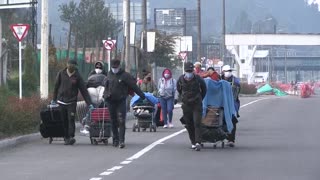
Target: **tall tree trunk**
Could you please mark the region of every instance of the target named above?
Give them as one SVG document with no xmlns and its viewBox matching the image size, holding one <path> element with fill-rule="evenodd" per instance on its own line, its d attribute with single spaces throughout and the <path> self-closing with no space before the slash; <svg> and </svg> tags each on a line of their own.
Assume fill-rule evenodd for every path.
<svg viewBox="0 0 320 180">
<path fill-rule="evenodd" d="M 71 44 L 71 38 L 72 30 L 72 26 L 70 22 L 69 32 L 68 37 L 67 52 L 66 58 L 68 61 L 69 57 L 69 53 Z"/>
<path fill-rule="evenodd" d="M 75 35 L 75 60 L 78 60 L 78 31 L 76 28 Z"/>
<path fill-rule="evenodd" d="M 201 59 L 201 0 L 197 0 L 198 15 L 198 19 L 197 20 L 198 22 L 197 27 L 198 25 L 197 31 L 198 29 L 197 44 L 197 61 L 200 61 Z"/>
<path fill-rule="evenodd" d="M 100 60 L 100 56 L 99 52 L 100 54 L 99 41 L 97 40 L 95 40 L 95 48 L 96 46 L 95 51 L 96 56 L 95 61 L 96 62 Z"/>
<path fill-rule="evenodd" d="M 82 72 L 86 71 L 85 70 L 85 66 L 86 58 L 85 54 L 86 50 L 87 37 L 87 33 L 85 31 L 84 35 L 83 48 L 82 50 L 83 54 L 83 61 Z"/>
</svg>

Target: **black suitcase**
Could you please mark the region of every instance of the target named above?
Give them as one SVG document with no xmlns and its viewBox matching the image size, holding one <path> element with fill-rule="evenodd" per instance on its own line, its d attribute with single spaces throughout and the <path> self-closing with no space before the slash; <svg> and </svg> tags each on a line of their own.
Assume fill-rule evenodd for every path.
<svg viewBox="0 0 320 180">
<path fill-rule="evenodd" d="M 40 115 L 41 120 L 42 122 L 40 125 L 40 134 L 41 134 L 43 138 L 50 138 L 50 143 L 52 142 L 52 138 L 57 137 L 64 137 L 64 131 L 63 120 L 60 107 L 58 106 L 56 106 L 48 105 L 48 107 L 41 110 Z"/>
</svg>

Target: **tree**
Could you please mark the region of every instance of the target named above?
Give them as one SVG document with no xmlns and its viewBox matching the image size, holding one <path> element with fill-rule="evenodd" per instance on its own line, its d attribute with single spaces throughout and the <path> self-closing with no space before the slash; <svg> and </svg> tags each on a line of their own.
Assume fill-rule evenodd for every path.
<svg viewBox="0 0 320 180">
<path fill-rule="evenodd" d="M 91 47 L 96 47 L 96 54 L 99 54 L 99 50 L 102 44 L 101 40 L 105 39 L 113 34 L 117 27 L 116 23 L 107 7 L 106 8 L 104 0 L 81 0 L 77 13 L 79 20 L 80 18 L 79 25 L 82 28 L 79 28 L 79 38 L 83 43 L 83 47 L 84 47 L 83 51 L 85 52 L 85 48 L 87 45 Z M 88 41 L 88 39 L 91 40 L 92 41 Z"/>
<path fill-rule="evenodd" d="M 177 66 L 178 60 L 175 58 L 174 53 L 175 41 L 174 36 L 168 36 L 164 34 L 159 33 L 158 31 L 154 31 L 156 32 L 155 51 L 151 53 L 145 53 L 141 59 L 142 62 L 149 62 L 150 64 L 155 63 L 156 65 L 157 66 L 170 68 L 174 68 Z"/>
<path fill-rule="evenodd" d="M 60 19 L 65 22 L 69 24 L 68 42 L 67 53 L 67 59 L 69 58 L 69 54 L 71 42 L 71 38 L 73 26 L 75 25 L 77 19 L 76 15 L 77 11 L 77 3 L 73 0 L 68 3 L 70 4 L 63 4 L 59 6 L 59 11 L 61 12 Z"/>
</svg>

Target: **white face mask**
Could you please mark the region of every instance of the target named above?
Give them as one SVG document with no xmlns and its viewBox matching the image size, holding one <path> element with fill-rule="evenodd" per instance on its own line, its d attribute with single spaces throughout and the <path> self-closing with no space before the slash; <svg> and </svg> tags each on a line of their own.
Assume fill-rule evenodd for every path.
<svg viewBox="0 0 320 180">
<path fill-rule="evenodd" d="M 232 76 L 232 72 L 224 72 L 224 76 L 227 78 L 231 77 Z"/>
<path fill-rule="evenodd" d="M 164 74 L 165 79 L 166 78 L 169 78 L 170 76 L 170 74 Z"/>
<path fill-rule="evenodd" d="M 119 72 L 119 68 L 111 68 L 112 72 L 115 74 L 117 74 Z"/>
<path fill-rule="evenodd" d="M 186 80 L 187 79 L 192 79 L 193 77 L 193 73 L 191 72 L 186 72 L 184 76 Z"/>
<path fill-rule="evenodd" d="M 102 73 L 102 70 L 97 68 L 96 70 L 95 68 L 95 72 L 98 74 Z"/>
</svg>

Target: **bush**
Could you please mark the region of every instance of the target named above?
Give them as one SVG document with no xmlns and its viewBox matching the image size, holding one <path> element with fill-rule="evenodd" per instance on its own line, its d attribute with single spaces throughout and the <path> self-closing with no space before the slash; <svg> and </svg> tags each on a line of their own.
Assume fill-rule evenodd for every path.
<svg viewBox="0 0 320 180">
<path fill-rule="evenodd" d="M 0 90 L 1 95 L 0 102 L 0 139 L 17 135 L 28 134 L 28 133 L 37 132 L 40 122 L 40 118 L 39 114 L 42 107 L 49 102 L 41 100 L 39 96 L 33 96 L 26 98 L 20 99 L 11 95 L 9 91 L 4 88 Z"/>
<path fill-rule="evenodd" d="M 241 90 L 240 93 L 243 94 L 255 94 L 257 93 L 257 89 L 255 85 L 252 84 L 242 83 L 239 85 L 241 86 Z"/>
</svg>

